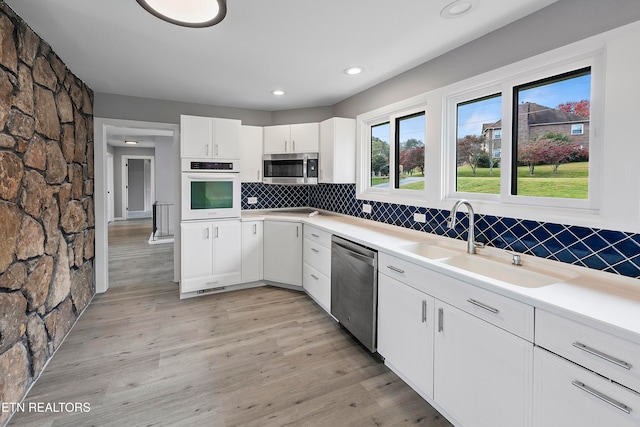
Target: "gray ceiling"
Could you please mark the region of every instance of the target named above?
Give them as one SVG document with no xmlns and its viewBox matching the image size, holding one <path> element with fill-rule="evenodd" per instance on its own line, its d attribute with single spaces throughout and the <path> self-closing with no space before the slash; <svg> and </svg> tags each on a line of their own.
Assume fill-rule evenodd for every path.
<svg viewBox="0 0 640 427">
<path fill-rule="evenodd" d="M 71 70 L 97 92 L 185 102 L 272 111 L 332 105 L 407 70 L 555 2 L 557 0 L 468 0 L 476 5 L 470 14 L 456 19 L 443 19 L 439 11 L 454 0 L 325 0 L 321 1 L 283 0 L 227 0 L 228 14 L 220 24 L 206 29 L 183 28 L 169 24 L 149 14 L 134 0 L 5 0 L 49 44 Z M 365 72 L 357 76 L 347 76 L 342 70 L 353 65 L 365 66 Z M 270 92 L 274 89 L 284 89 L 287 95 L 276 98 Z"/>
</svg>

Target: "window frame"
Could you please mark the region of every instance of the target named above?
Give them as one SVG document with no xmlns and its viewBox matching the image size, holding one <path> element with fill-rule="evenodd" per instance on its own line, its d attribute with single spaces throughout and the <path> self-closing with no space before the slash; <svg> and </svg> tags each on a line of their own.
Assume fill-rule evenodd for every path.
<svg viewBox="0 0 640 427">
<path fill-rule="evenodd" d="M 443 152 L 447 153 L 444 166 L 443 199 L 450 200 L 463 198 L 472 201 L 479 201 L 525 207 L 532 206 L 551 209 L 560 214 L 568 209 L 594 213 L 600 210 L 602 174 L 601 166 L 602 152 L 601 139 L 595 130 L 601 127 L 603 116 L 602 112 L 604 95 L 604 53 L 600 50 L 575 57 L 547 63 L 523 72 L 503 76 L 500 80 L 467 86 L 460 84 L 460 90 L 443 95 L 443 133 L 442 138 Z M 513 108 L 514 88 L 526 84 L 579 70 L 587 67 L 591 68 L 591 113 L 589 131 L 589 150 L 590 154 L 588 183 L 589 193 L 588 199 L 576 199 L 512 195 L 511 186 L 513 175 Z M 502 96 L 501 161 L 501 171 L 500 194 L 487 194 L 456 191 L 456 180 L 457 174 L 456 159 L 457 111 L 458 104 L 490 96 L 499 92 Z"/>
<path fill-rule="evenodd" d="M 425 193 L 427 189 L 426 155 L 428 126 L 427 95 L 423 94 L 358 116 L 357 121 L 357 157 L 356 172 L 357 176 L 356 183 L 356 197 L 359 199 L 384 202 L 411 204 L 421 206 L 425 204 Z M 410 190 L 395 188 L 396 169 L 399 159 L 396 124 L 398 119 L 409 117 L 424 112 L 425 128 L 425 139 L 424 143 L 425 149 L 425 190 Z M 371 183 L 371 139 L 372 135 L 371 128 L 388 122 L 390 127 L 389 180 L 389 188 L 372 188 Z"/>
</svg>

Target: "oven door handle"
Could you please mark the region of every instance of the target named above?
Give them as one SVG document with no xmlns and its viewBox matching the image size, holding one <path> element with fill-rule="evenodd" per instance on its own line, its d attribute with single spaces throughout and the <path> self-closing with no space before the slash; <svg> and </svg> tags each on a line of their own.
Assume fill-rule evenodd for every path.
<svg viewBox="0 0 640 427">
<path fill-rule="evenodd" d="M 186 174 L 186 178 L 193 180 L 204 181 L 218 181 L 225 180 L 236 179 L 238 175 L 237 174 L 221 173 L 216 173 L 206 172 L 208 173 L 196 174 L 198 175 L 190 174 Z"/>
</svg>

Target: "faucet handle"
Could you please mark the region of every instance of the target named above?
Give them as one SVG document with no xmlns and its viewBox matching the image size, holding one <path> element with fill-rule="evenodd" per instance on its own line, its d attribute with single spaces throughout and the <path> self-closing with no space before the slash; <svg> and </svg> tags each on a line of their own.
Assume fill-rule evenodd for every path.
<svg viewBox="0 0 640 427">
<path fill-rule="evenodd" d="M 521 255 L 519 254 L 512 253 L 512 264 L 516 266 L 522 266 Z"/>
</svg>

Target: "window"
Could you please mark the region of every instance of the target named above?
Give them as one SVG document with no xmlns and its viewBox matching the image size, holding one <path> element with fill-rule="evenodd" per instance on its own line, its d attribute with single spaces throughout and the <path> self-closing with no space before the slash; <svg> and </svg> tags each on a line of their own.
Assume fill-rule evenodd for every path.
<svg viewBox="0 0 640 427">
<path fill-rule="evenodd" d="M 584 125 L 582 124 L 574 124 L 572 125 L 571 126 L 571 135 L 582 135 L 584 132 Z"/>
<path fill-rule="evenodd" d="M 370 163 L 371 177 L 370 186 L 373 188 L 389 188 L 389 174 L 390 168 L 389 164 L 390 154 L 390 123 L 386 122 L 371 126 L 371 140 L 370 144 L 371 156 L 371 165 Z"/>
<path fill-rule="evenodd" d="M 396 136 L 395 140 L 396 146 L 395 188 L 407 190 L 424 190 L 425 146 L 425 112 L 420 112 L 415 114 L 402 117 L 396 118 Z"/>
<path fill-rule="evenodd" d="M 426 121 L 426 109 L 425 96 L 420 96 L 358 116 L 358 135 L 360 151 L 363 155 L 359 157 L 357 188 L 359 196 L 371 200 L 388 201 L 392 200 L 404 203 L 418 203 L 424 199 L 425 183 Z"/>
<path fill-rule="evenodd" d="M 496 194 L 500 194 L 500 158 L 495 156 L 496 150 L 500 151 L 502 97 L 500 93 L 456 104 L 456 191 L 462 192 Z"/>
<path fill-rule="evenodd" d="M 589 134 L 574 133 L 575 121 L 590 122 L 591 72 L 589 67 L 513 87 L 513 94 L 513 143 L 513 159 L 511 187 L 511 195 L 576 199 L 588 199 L 589 163 Z"/>
</svg>

